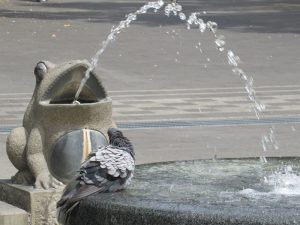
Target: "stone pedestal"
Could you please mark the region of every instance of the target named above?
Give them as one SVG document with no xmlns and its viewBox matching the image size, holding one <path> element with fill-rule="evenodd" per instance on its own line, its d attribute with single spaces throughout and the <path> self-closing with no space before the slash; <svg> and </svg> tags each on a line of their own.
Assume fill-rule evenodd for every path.
<svg viewBox="0 0 300 225">
<path fill-rule="evenodd" d="M 0 201 L 0 224 L 3 225 L 28 225 L 28 214 L 26 211 L 11 205 L 2 201 Z"/>
<path fill-rule="evenodd" d="M 30 214 L 30 225 L 54 225 L 58 224 L 56 217 L 56 202 L 60 199 L 62 192 L 63 188 L 57 189 L 52 189 L 46 190 L 40 189 L 36 189 L 31 186 L 25 186 L 12 184 L 9 180 L 0 180 L 0 201 L 3 201 L 22 209 L 26 211 Z"/>
</svg>

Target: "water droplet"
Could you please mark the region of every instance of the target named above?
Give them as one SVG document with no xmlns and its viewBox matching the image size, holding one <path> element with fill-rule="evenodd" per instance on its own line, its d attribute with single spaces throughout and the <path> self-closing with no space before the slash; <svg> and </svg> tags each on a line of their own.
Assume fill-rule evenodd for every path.
<svg viewBox="0 0 300 225">
<path fill-rule="evenodd" d="M 227 54 L 228 59 L 228 63 L 233 66 L 237 67 L 240 62 L 240 58 L 236 55 L 230 50 L 229 50 Z"/>
<path fill-rule="evenodd" d="M 198 26 L 200 31 L 203 32 L 206 30 L 206 25 L 202 19 L 197 17 L 201 14 L 198 12 L 196 13 L 192 13 L 187 20 L 187 28 L 190 29 L 191 25 L 195 25 Z"/>
<path fill-rule="evenodd" d="M 272 127 L 270 128 L 268 133 L 262 136 L 262 143 L 263 151 L 265 152 L 269 150 L 278 150 L 279 148 L 279 146 L 275 136 L 274 127 Z"/>
<path fill-rule="evenodd" d="M 215 43 L 217 45 L 217 49 L 222 52 L 223 51 L 226 49 L 224 47 L 226 43 L 224 40 L 224 36 L 220 36 L 216 38 Z"/>
<path fill-rule="evenodd" d="M 137 16 L 135 15 L 137 14 L 131 13 L 127 15 L 127 21 L 131 21 L 129 22 L 136 20 Z M 129 24 L 128 23 L 128 25 L 129 25 Z"/>
<path fill-rule="evenodd" d="M 268 162 L 265 156 L 260 156 L 260 161 L 263 163 L 267 163 Z"/>
<path fill-rule="evenodd" d="M 244 80 L 247 81 L 248 79 L 248 78 L 242 69 L 235 67 L 237 68 L 235 68 L 232 70 L 234 74 L 238 75 L 239 76 Z"/>
<path fill-rule="evenodd" d="M 186 20 L 186 15 L 182 12 L 179 13 L 179 18 L 182 20 Z"/>
<path fill-rule="evenodd" d="M 213 31 L 211 32 L 216 33 L 217 31 L 218 26 L 216 22 L 210 21 L 209 20 L 206 24 L 210 31 Z"/>
<path fill-rule="evenodd" d="M 206 29 L 207 27 L 203 20 L 199 19 L 198 21 L 199 25 L 199 30 L 203 33 Z"/>
<path fill-rule="evenodd" d="M 164 10 L 166 16 L 170 16 L 170 15 L 172 12 L 174 16 L 175 14 L 175 16 L 182 11 L 182 6 L 176 3 L 171 3 L 167 5 L 166 6 Z"/>
<path fill-rule="evenodd" d="M 265 111 L 266 107 L 265 104 L 261 103 L 257 101 L 256 102 L 255 106 L 257 110 L 261 112 Z"/>
</svg>

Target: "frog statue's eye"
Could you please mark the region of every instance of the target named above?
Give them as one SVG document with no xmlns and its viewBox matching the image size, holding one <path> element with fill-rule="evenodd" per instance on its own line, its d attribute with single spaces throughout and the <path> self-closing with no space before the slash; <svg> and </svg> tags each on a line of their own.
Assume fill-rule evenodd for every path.
<svg viewBox="0 0 300 225">
<path fill-rule="evenodd" d="M 48 70 L 48 69 L 45 63 L 44 62 L 41 62 L 37 63 L 37 64 L 34 70 L 35 77 L 36 75 L 37 82 L 40 82 L 43 78 L 47 72 Z"/>
</svg>

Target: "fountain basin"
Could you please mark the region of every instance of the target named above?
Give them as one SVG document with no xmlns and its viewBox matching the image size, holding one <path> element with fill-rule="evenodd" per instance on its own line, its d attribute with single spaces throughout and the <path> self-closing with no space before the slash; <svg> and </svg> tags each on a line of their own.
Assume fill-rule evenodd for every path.
<svg viewBox="0 0 300 225">
<path fill-rule="evenodd" d="M 300 158 L 273 158 L 266 164 L 262 163 L 257 159 L 235 159 L 184 161 L 143 165 L 137 166 L 134 180 L 130 186 L 124 191 L 116 193 L 109 193 L 94 195 L 82 200 L 78 208 L 73 213 L 67 225 L 109 225 L 159 225 L 184 224 L 193 225 L 214 224 L 235 225 L 239 224 L 248 225 L 271 224 L 269 225 L 300 224 Z"/>
</svg>

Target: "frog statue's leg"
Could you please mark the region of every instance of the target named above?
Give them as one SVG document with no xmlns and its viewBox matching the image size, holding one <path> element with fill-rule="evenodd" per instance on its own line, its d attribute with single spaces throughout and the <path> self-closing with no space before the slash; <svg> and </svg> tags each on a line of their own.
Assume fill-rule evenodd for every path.
<svg viewBox="0 0 300 225">
<path fill-rule="evenodd" d="M 34 186 L 37 188 L 41 188 L 48 189 L 52 187 L 52 188 L 56 188 L 61 185 L 62 185 L 62 183 L 55 179 L 50 173 L 48 169 L 47 163 L 44 156 L 43 151 L 43 147 L 41 135 L 38 129 L 34 128 L 35 129 L 32 129 L 29 135 L 27 146 L 27 153 L 26 158 L 27 156 L 28 166 L 29 168 L 35 178 L 35 182 Z"/>
<path fill-rule="evenodd" d="M 34 178 L 28 167 L 26 157 L 27 134 L 27 132 L 24 127 L 19 127 L 12 130 L 7 138 L 6 146 L 7 154 L 9 158 L 12 163 L 19 171 L 12 178 L 12 182 L 18 184 L 29 185 L 33 184 L 34 180 Z"/>
</svg>

